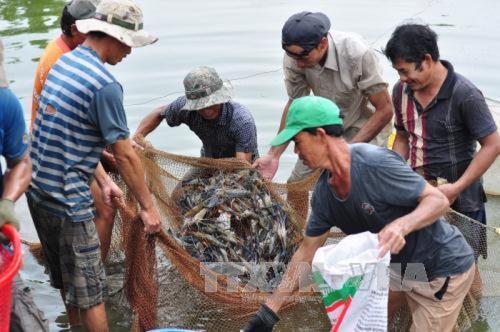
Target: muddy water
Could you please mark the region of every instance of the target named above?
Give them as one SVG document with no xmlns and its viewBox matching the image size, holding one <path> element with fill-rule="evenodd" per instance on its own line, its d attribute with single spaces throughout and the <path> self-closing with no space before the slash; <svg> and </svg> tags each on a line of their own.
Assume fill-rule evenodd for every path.
<svg viewBox="0 0 500 332">
<path fill-rule="evenodd" d="M 304 10 L 322 11 L 330 15 L 334 29 L 358 32 L 376 49 L 381 49 L 395 26 L 407 19 L 430 23 L 440 36 L 439 42 L 442 57 L 452 62 L 456 70 L 470 79 L 489 97 L 500 99 L 500 95 L 496 85 L 500 71 L 500 38 L 496 35 L 500 29 L 498 17 L 500 2 L 493 0 L 470 1 L 460 0 L 419 1 L 403 0 L 312 0 L 307 2 L 291 0 L 270 1 L 256 0 L 218 0 L 210 1 L 192 0 L 179 2 L 155 0 L 138 1 L 144 10 L 146 28 L 161 38 L 155 45 L 137 49 L 121 63 L 111 70 L 123 84 L 129 124 L 132 133 L 146 113 L 180 95 L 184 75 L 192 68 L 199 65 L 214 66 L 224 78 L 232 79 L 237 100 L 247 105 L 253 113 L 257 123 L 260 153 L 266 153 L 270 139 L 274 136 L 286 98 L 282 73 L 279 69 L 281 65 L 280 30 L 283 23 L 292 13 Z M 0 0 L 0 34 L 6 47 L 6 67 L 12 90 L 20 97 L 25 108 L 25 119 L 29 119 L 31 93 L 36 62 L 47 42 L 59 34 L 57 17 L 63 5 L 62 0 Z M 67 329 L 66 316 L 57 291 L 49 287 L 47 273 L 27 253 L 22 273 L 37 302 L 45 312 L 54 331 Z M 185 127 L 169 128 L 164 124 L 149 138 L 157 147 L 171 152 L 197 156 L 201 143 Z M 475 326 L 474 331 L 500 330 L 499 300 L 485 301 L 482 321 Z M 118 306 L 112 306 L 109 310 L 112 331 L 129 330 L 128 313 Z M 23 221 L 23 238 L 37 240 L 24 200 L 18 204 L 17 210 Z M 277 178 L 282 181 L 286 179 L 295 160 L 291 148 L 282 159 Z M 490 224 L 500 226 L 500 198 L 490 197 L 488 212 Z M 398 77 L 387 61 L 379 56 L 391 87 Z M 498 252 L 500 248 L 499 240 L 492 243 Z M 169 314 L 175 317 L 175 305 Z"/>
</svg>

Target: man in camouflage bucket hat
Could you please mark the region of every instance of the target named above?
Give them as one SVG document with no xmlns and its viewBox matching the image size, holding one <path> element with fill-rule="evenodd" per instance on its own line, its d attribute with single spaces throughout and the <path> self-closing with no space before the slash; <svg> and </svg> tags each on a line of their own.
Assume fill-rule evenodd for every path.
<svg viewBox="0 0 500 332">
<path fill-rule="evenodd" d="M 103 194 L 105 204 L 112 205 L 113 200 L 121 199 L 122 192 L 112 181 L 99 162 L 104 147 L 110 145 L 116 160 L 117 169 L 140 206 L 139 215 L 144 225 L 144 233 L 156 233 L 160 228 L 160 217 L 144 179 L 144 171 L 141 163 L 131 144 L 123 102 L 123 88 L 104 64 L 116 65 L 130 53 L 132 47 L 144 46 L 158 40 L 143 30 L 142 11 L 134 2 L 127 0 L 101 0 L 92 19 L 76 20 L 77 30 L 88 35 L 84 43 L 61 57 L 50 70 L 40 98 L 40 105 L 33 129 L 33 138 L 31 146 L 31 158 L 33 162 L 32 182 L 26 194 L 31 215 L 37 230 L 48 265 L 51 285 L 60 290 L 72 326 L 78 324 L 79 317 L 86 331 L 109 331 L 104 302 L 106 291 L 106 284 L 104 268 L 100 257 L 101 247 L 94 222 L 94 205 L 89 186 L 90 179 L 95 179 Z"/>
<path fill-rule="evenodd" d="M 191 71 L 184 79 L 185 95 L 178 98 L 168 105 L 157 108 L 140 123 L 136 133 L 145 136 L 155 129 L 164 118 L 171 127 L 185 123 L 199 137 L 203 144 L 201 152 L 201 157 L 218 158 L 229 158 L 233 157 L 251 162 L 258 157 L 256 128 L 253 117 L 246 107 L 231 100 L 232 92 L 229 84 L 224 82 L 213 68 L 202 66 Z"/>
</svg>

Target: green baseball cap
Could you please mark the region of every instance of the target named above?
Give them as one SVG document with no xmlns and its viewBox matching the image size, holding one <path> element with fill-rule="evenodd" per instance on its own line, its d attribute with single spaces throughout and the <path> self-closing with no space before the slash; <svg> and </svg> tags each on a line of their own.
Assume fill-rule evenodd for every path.
<svg viewBox="0 0 500 332">
<path fill-rule="evenodd" d="M 307 128 L 312 128 L 330 125 L 342 125 L 343 123 L 340 114 L 340 110 L 334 102 L 326 98 L 315 96 L 306 96 L 294 100 L 290 106 L 287 117 L 285 128 L 272 140 L 271 145 L 276 146 L 282 145 L 290 140 L 301 131 Z"/>
</svg>

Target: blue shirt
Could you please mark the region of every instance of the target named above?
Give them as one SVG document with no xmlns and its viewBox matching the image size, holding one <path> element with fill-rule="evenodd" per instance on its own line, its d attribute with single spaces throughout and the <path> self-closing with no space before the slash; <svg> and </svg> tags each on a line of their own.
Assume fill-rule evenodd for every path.
<svg viewBox="0 0 500 332">
<path fill-rule="evenodd" d="M 111 73 L 106 69 L 95 51 L 87 47 L 81 46 L 62 56 L 54 65 L 49 73 L 41 95 L 38 113 L 34 124 L 31 156 L 33 163 L 33 175 L 30 193 L 34 199 L 43 200 L 45 208 L 58 215 L 66 215 L 73 221 L 80 221 L 92 219 L 94 215 L 93 201 L 89 186 L 105 145 L 114 143 L 119 139 L 127 138 L 129 134 L 123 103 L 122 88 Z"/>
<path fill-rule="evenodd" d="M 351 160 L 351 187 L 348 197 L 344 200 L 339 199 L 328 182 L 331 173 L 323 171 L 314 189 L 311 203 L 312 209 L 306 230 L 307 236 L 318 236 L 328 231 L 334 225 L 348 235 L 367 231 L 378 233 L 388 224 L 398 218 L 410 213 L 417 207 L 419 198 L 427 182 L 412 170 L 396 152 L 368 144 L 350 144 Z M 473 251 L 457 228 L 446 223 L 442 217 L 435 222 L 426 227 L 408 234 L 405 238 L 406 244 L 398 255 L 392 255 L 391 261 L 404 266 L 409 263 L 420 263 L 424 265 L 429 280 L 463 273 L 471 267 L 474 261 Z"/>
<path fill-rule="evenodd" d="M 25 122 L 24 120 L 22 107 L 19 101 L 9 88 L 0 88 L 0 154 L 9 162 L 15 162 L 24 157 L 28 150 L 29 145 Z M 0 196 L 3 192 L 3 174 L 0 163 Z"/>
<path fill-rule="evenodd" d="M 169 126 L 178 126 L 184 123 L 199 137 L 203 145 L 201 152 L 202 157 L 217 158 L 228 158 L 235 157 L 236 152 L 252 153 L 252 160 L 258 159 L 257 138 L 256 127 L 253 117 L 248 109 L 244 106 L 236 102 L 231 101 L 222 104 L 220 116 L 215 122 L 207 121 L 196 111 L 191 111 L 183 110 L 187 98 L 183 96 L 178 98 L 164 108 L 162 115 L 166 120 Z"/>
</svg>

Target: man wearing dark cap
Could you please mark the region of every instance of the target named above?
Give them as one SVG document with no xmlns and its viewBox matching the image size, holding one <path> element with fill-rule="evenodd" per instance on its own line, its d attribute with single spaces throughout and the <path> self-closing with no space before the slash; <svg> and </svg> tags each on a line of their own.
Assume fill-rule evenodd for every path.
<svg viewBox="0 0 500 332">
<path fill-rule="evenodd" d="M 285 52 L 283 67 L 285 75 L 285 84 L 289 98 L 282 115 L 279 131 L 283 130 L 290 105 L 294 99 L 309 95 L 312 89 L 314 95 L 324 97 L 333 101 L 340 107 L 344 119 L 345 129 L 344 137 L 351 143 L 368 142 L 384 145 L 390 133 L 390 123 L 393 113 L 391 99 L 387 89 L 388 85 L 382 76 L 382 71 L 375 53 L 357 34 L 335 31 L 330 31 L 330 21 L 324 13 L 301 12 L 293 15 L 287 20 L 282 30 L 282 46 Z M 271 148 L 267 155 L 257 160 L 253 165 L 267 178 L 272 179 L 277 171 L 280 156 L 289 144 Z M 288 181 L 293 182 L 303 179 L 312 172 L 299 159 Z"/>
</svg>

